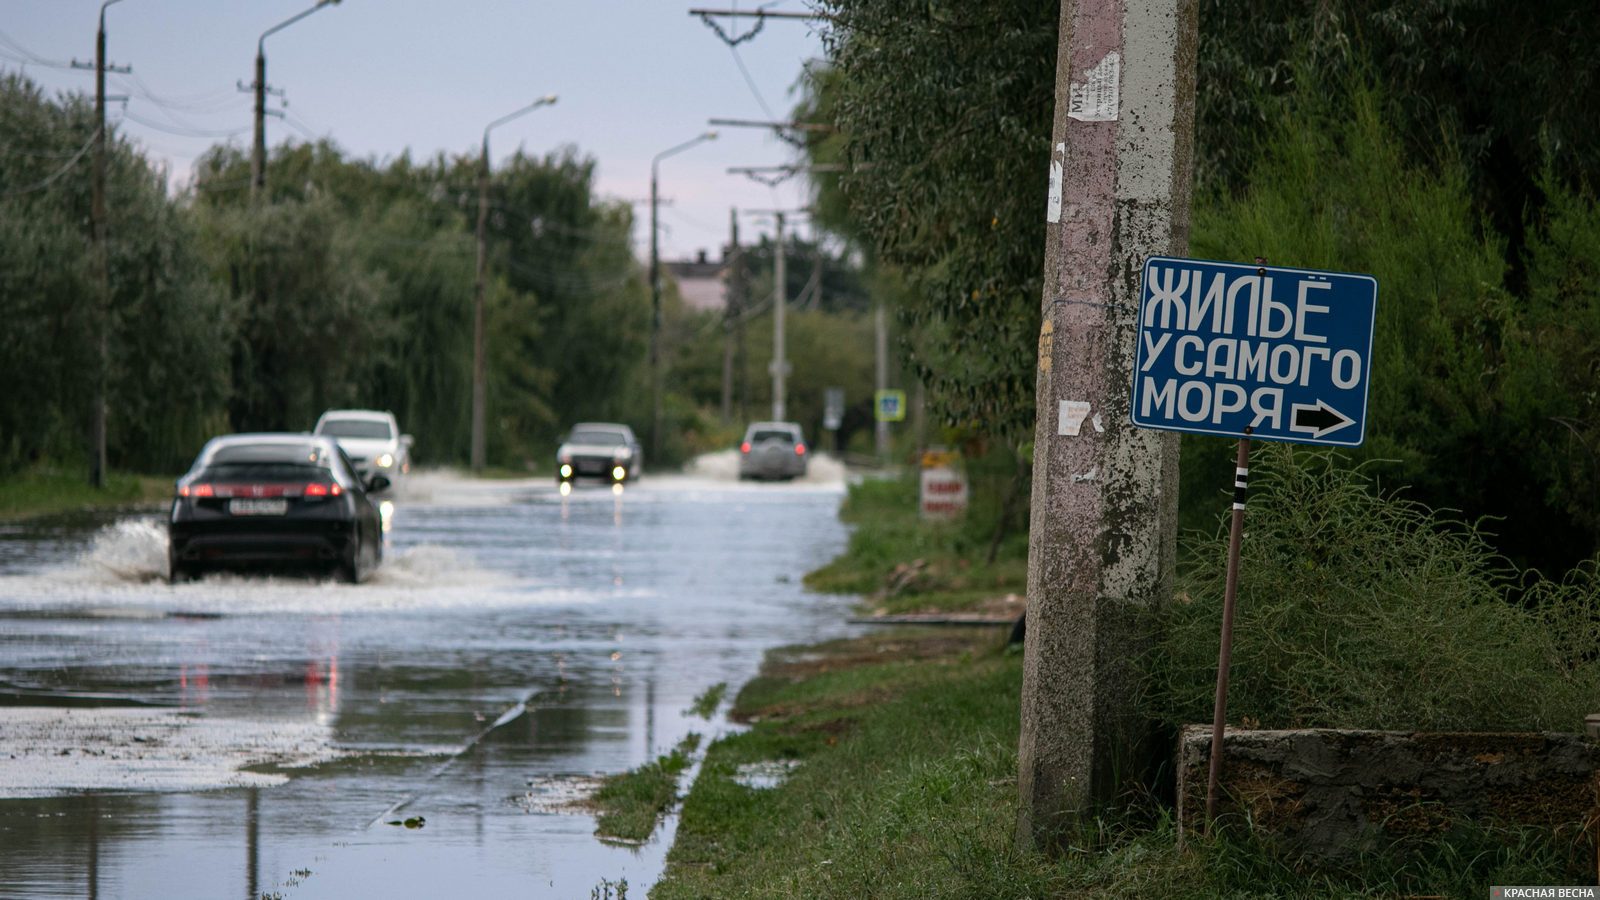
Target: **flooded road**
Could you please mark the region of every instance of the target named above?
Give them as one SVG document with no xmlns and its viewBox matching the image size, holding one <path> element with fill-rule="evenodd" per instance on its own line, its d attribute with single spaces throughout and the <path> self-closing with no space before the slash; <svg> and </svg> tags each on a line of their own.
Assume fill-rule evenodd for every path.
<svg viewBox="0 0 1600 900">
<path fill-rule="evenodd" d="M 222 574 L 173 587 L 163 581 L 165 543 L 160 516 L 0 528 L 0 897 L 588 897 L 623 882 L 640 898 L 659 873 L 672 826 L 643 847 L 609 846 L 593 838 L 593 817 L 567 805 L 599 774 L 627 770 L 668 751 L 692 731 L 708 737 L 724 726 L 689 712 L 695 699 L 720 682 L 736 691 L 769 647 L 845 634 L 846 599 L 805 593 L 800 577 L 841 551 L 847 535 L 836 517 L 844 486 L 838 469 L 819 464 L 808 481 L 782 485 L 742 485 L 715 459 L 698 474 L 646 478 L 618 493 L 585 484 L 563 498 L 547 480 L 489 483 L 420 472 L 394 501 L 385 564 L 364 585 Z"/>
</svg>

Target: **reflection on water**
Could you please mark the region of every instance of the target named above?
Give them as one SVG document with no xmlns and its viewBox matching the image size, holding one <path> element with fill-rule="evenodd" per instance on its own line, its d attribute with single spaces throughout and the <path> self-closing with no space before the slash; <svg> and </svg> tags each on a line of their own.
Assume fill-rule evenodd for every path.
<svg viewBox="0 0 1600 900">
<path fill-rule="evenodd" d="M 163 582 L 164 542 L 160 516 L 38 524 L 0 534 L 0 761 L 0 882 L 0 895 L 53 896 L 585 896 L 602 880 L 627 879 L 641 894 L 657 875 L 670 831 L 641 848 L 606 847 L 593 838 L 593 820 L 560 799 L 597 775 L 639 766 L 706 725 L 683 714 L 711 684 L 744 682 L 767 647 L 842 633 L 843 600 L 803 594 L 798 577 L 838 552 L 846 536 L 837 521 L 838 483 L 748 487 L 710 475 L 649 478 L 619 491 L 582 483 L 564 493 L 544 479 L 504 483 L 460 482 L 421 472 L 393 502 L 385 563 L 366 584 L 348 585 L 303 578 L 220 575 L 172 587 Z M 143 755 L 170 780 L 151 789 L 84 780 L 98 758 L 91 751 Z M 8 761 L 7 739 L 21 739 L 24 701 L 43 716 L 26 736 L 34 756 L 22 767 Z M 98 789 L 54 797 L 28 797 L 30 780 Z M 138 727 L 94 726 L 114 709 Z M 396 819 L 420 818 L 420 829 L 387 825 Z"/>
</svg>

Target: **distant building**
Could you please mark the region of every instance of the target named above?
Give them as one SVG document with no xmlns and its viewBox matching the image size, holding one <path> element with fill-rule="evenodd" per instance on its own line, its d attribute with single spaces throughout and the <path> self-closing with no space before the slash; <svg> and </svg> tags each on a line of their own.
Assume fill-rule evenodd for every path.
<svg viewBox="0 0 1600 900">
<path fill-rule="evenodd" d="M 726 260 L 710 261 L 706 250 L 700 250 L 695 260 L 664 261 L 663 265 L 678 287 L 678 291 L 686 308 L 697 311 L 722 311 L 725 307 L 725 288 L 724 275 Z"/>
</svg>

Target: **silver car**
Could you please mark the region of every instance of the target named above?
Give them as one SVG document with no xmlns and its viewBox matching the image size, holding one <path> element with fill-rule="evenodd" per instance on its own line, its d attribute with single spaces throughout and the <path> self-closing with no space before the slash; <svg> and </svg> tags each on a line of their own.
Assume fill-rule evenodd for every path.
<svg viewBox="0 0 1600 900">
<path fill-rule="evenodd" d="M 739 478 L 744 479 L 790 479 L 807 475 L 808 451 L 801 427 L 793 422 L 754 422 L 748 428 L 740 446 Z"/>
</svg>

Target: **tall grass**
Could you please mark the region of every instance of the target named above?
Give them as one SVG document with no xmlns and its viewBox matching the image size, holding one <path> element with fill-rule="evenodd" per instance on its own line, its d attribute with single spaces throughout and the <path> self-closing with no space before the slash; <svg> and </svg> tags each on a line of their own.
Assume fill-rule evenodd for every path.
<svg viewBox="0 0 1600 900">
<path fill-rule="evenodd" d="M 1558 582 L 1518 575 L 1494 554 L 1481 531 L 1378 488 L 1361 469 L 1347 467 L 1334 455 L 1267 443 L 1252 462 L 1252 483 L 1242 551 L 1229 700 L 1230 722 L 1247 717 L 1266 727 L 1338 727 L 1438 730 L 1578 730 L 1600 696 L 1600 662 L 1593 657 L 1600 617 L 1600 582 L 1593 566 L 1582 567 Z M 1186 558 L 1196 562 L 1180 579 L 1180 596 L 1164 613 L 1159 648 L 1147 660 L 1153 713 L 1170 724 L 1211 720 L 1228 533 L 1221 527 L 1211 534 L 1187 534 Z"/>
</svg>

